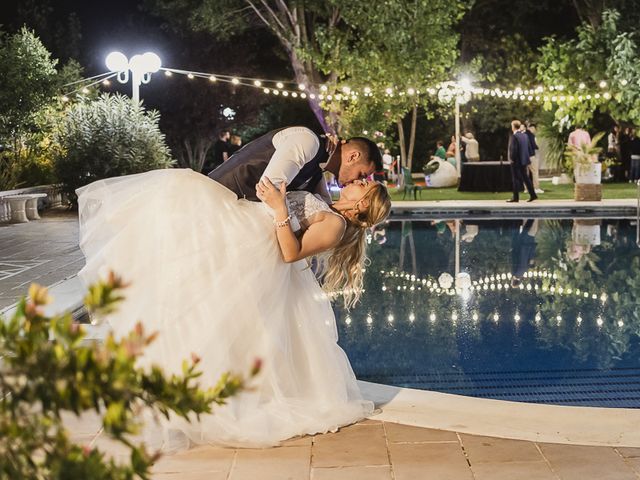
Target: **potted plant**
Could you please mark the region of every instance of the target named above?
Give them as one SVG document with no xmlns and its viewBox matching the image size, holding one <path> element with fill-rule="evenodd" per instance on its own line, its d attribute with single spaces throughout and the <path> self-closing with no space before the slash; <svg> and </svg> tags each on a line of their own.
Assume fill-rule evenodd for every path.
<svg viewBox="0 0 640 480">
<path fill-rule="evenodd" d="M 573 169 L 575 180 L 574 199 L 577 201 L 598 201 L 602 199 L 602 191 L 601 180 L 602 166 L 598 159 L 598 155 L 602 152 L 602 148 L 597 146 L 598 142 L 603 138 L 605 132 L 600 132 L 594 136 L 590 143 L 583 143 L 578 146 L 567 144 L 564 155 L 567 166 Z"/>
</svg>

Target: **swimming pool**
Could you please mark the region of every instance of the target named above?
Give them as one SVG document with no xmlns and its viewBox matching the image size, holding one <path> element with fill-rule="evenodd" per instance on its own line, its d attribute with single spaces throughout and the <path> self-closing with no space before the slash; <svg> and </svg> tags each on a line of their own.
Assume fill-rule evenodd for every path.
<svg viewBox="0 0 640 480">
<path fill-rule="evenodd" d="M 435 220 L 419 219 L 392 221 L 371 235 L 369 253 L 371 260 L 365 275 L 365 291 L 360 305 L 349 313 L 336 306 L 340 341 L 359 379 L 391 385 L 493 399 L 564 405 L 640 408 L 640 249 L 636 244 L 636 228 L 632 219 L 609 219 Z"/>
</svg>

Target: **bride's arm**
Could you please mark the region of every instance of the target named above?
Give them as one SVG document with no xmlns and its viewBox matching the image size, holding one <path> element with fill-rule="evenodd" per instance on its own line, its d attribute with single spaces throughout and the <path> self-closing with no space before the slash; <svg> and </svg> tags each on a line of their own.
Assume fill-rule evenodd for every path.
<svg viewBox="0 0 640 480">
<path fill-rule="evenodd" d="M 277 238 L 284 262 L 291 263 L 330 249 L 336 246 L 342 237 L 345 227 L 345 222 L 339 216 L 328 213 L 324 215 L 322 219 L 310 225 L 299 240 L 291 228 L 289 215 L 285 200 L 286 186 L 282 185 L 280 189 L 276 189 L 267 179 L 261 181 L 257 187 L 257 196 L 274 210 Z"/>
</svg>

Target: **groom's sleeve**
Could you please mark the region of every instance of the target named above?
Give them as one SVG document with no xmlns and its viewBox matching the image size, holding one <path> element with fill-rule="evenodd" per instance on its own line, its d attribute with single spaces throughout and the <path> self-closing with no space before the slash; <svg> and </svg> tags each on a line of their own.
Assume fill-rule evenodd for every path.
<svg viewBox="0 0 640 480">
<path fill-rule="evenodd" d="M 275 151 L 268 164 L 262 176 L 269 178 L 271 182 L 279 186 L 282 181 L 288 185 L 299 172 L 305 164 L 314 158 L 320 146 L 317 136 L 310 130 L 304 127 L 291 127 L 278 132 L 273 139 Z"/>
</svg>

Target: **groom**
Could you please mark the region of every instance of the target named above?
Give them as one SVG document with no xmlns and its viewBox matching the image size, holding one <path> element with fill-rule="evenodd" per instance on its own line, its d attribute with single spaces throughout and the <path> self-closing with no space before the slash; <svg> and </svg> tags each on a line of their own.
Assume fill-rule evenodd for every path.
<svg viewBox="0 0 640 480">
<path fill-rule="evenodd" d="M 288 190 L 303 190 L 320 194 L 325 201 L 332 203 L 323 176 L 324 170 L 334 174 L 339 184 L 344 185 L 371 175 L 375 171 L 382 169 L 382 159 L 376 144 L 365 137 L 355 137 L 348 140 L 339 141 L 317 135 L 305 127 L 291 127 L 272 131 L 249 143 L 232 155 L 228 160 L 208 174 L 209 177 L 231 190 L 239 197 L 258 202 L 255 186 L 265 176 L 277 185 L 284 181 Z"/>
</svg>

